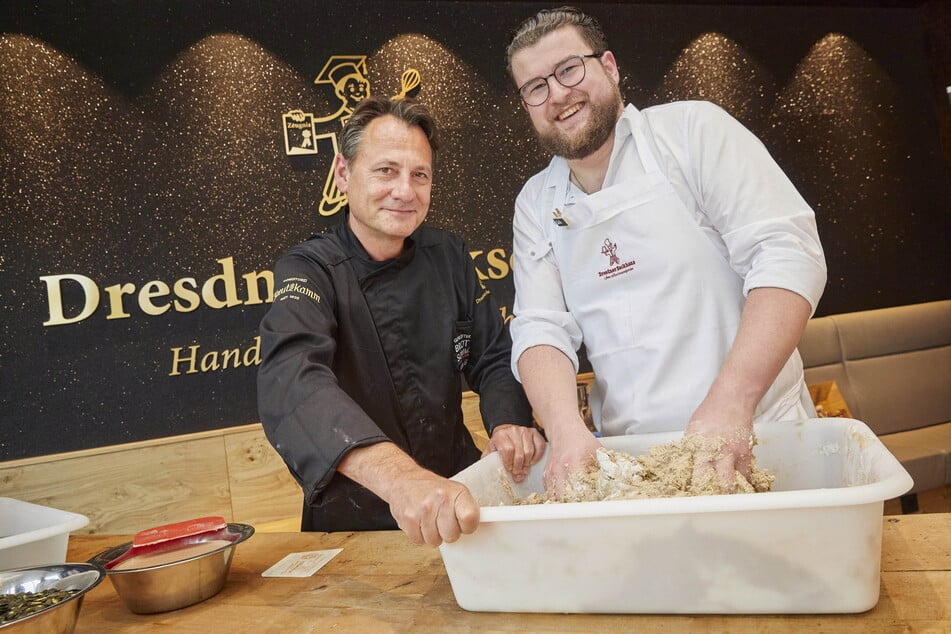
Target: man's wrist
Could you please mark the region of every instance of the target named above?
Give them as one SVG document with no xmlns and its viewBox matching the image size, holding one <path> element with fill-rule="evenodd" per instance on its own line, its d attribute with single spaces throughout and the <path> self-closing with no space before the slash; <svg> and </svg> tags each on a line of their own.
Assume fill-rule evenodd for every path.
<svg viewBox="0 0 951 634">
<path fill-rule="evenodd" d="M 546 438 L 550 441 L 558 442 L 561 439 L 573 436 L 582 430 L 588 434 L 588 429 L 579 415 L 575 416 L 561 416 L 552 418 L 544 424 L 544 430 Z"/>
</svg>

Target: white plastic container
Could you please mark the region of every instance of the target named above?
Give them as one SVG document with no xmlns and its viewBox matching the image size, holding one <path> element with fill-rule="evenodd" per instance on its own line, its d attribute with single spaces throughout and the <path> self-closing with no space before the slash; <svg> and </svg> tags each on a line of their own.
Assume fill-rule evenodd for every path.
<svg viewBox="0 0 951 634">
<path fill-rule="evenodd" d="M 49 564 L 65 563 L 69 533 L 87 525 L 90 521 L 86 516 L 17 500 L 12 498 L 0 497 L 0 570 Z"/>
<path fill-rule="evenodd" d="M 757 464 L 777 476 L 769 493 L 521 506 L 513 506 L 500 481 L 501 462 L 494 453 L 454 477 L 468 486 L 482 507 L 478 531 L 439 548 L 457 601 L 464 609 L 478 611 L 600 613 L 852 613 L 872 609 L 879 598 L 883 502 L 909 491 L 913 482 L 907 472 L 864 423 L 853 419 L 825 419 L 757 425 Z M 679 440 L 680 432 L 603 439 L 604 446 L 637 455 L 658 444 Z M 523 483 L 511 485 L 519 497 L 542 490 L 543 458 Z"/>
</svg>

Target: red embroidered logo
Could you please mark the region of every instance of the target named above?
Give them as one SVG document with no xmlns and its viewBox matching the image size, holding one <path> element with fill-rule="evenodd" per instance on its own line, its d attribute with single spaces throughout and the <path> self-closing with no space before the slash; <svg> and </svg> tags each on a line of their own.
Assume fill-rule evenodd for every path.
<svg viewBox="0 0 951 634">
<path fill-rule="evenodd" d="M 622 263 L 620 258 L 617 254 L 617 244 L 611 241 L 610 238 L 606 238 L 601 249 L 601 253 L 609 258 L 608 268 L 598 272 L 599 277 L 603 279 L 609 279 L 631 271 L 636 262 L 632 260 Z"/>
<path fill-rule="evenodd" d="M 620 263 L 620 259 L 616 256 L 617 244 L 612 242 L 610 238 L 606 238 L 601 251 L 602 255 L 606 255 L 610 257 L 609 267 Z"/>
</svg>

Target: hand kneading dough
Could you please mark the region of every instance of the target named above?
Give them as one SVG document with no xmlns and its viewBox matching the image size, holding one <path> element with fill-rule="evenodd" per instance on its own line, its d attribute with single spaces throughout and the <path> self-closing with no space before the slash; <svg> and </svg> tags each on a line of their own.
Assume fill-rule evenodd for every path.
<svg viewBox="0 0 951 634">
<path fill-rule="evenodd" d="M 515 496 L 504 474 L 502 482 L 516 504 L 528 504 L 672 497 L 762 492 L 769 490 L 775 477 L 757 466 L 753 456 L 751 477 L 748 481 L 741 473 L 735 472 L 734 488 L 725 487 L 712 468 L 704 471 L 702 479 L 694 480 L 694 465 L 699 460 L 707 462 L 718 458 L 723 442 L 711 447 L 710 441 L 698 435 L 690 435 L 679 441 L 653 447 L 647 454 L 636 457 L 601 447 L 597 452 L 596 458 L 586 469 L 570 474 L 566 482 L 565 496 L 561 499 L 554 499 L 543 493 L 533 493 L 523 500 Z"/>
</svg>

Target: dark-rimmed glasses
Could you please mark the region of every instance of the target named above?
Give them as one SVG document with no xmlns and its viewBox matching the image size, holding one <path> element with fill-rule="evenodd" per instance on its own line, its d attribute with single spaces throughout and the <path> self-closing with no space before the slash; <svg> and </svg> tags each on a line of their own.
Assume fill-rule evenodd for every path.
<svg viewBox="0 0 951 634">
<path fill-rule="evenodd" d="M 600 59 L 605 52 L 598 52 L 590 54 L 573 56 L 558 63 L 553 69 L 552 73 L 544 77 L 539 77 L 529 80 L 519 88 L 519 94 L 522 101 L 528 106 L 540 106 L 548 100 L 550 93 L 549 79 L 553 78 L 564 87 L 574 87 L 583 81 L 586 75 L 585 60 L 589 58 Z"/>
</svg>

